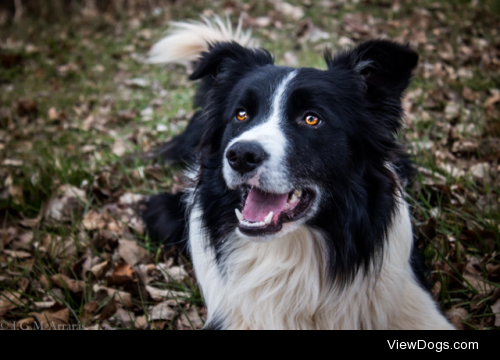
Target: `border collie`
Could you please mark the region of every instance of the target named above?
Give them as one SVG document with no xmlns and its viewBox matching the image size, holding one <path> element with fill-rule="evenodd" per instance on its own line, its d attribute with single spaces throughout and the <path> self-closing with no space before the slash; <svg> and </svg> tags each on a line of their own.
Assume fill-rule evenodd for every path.
<svg viewBox="0 0 500 360">
<path fill-rule="evenodd" d="M 424 279 L 416 270 L 413 251 L 414 239 L 409 209 L 403 188 L 411 175 L 412 166 L 395 137 L 403 125 L 402 94 L 410 84 L 419 56 L 408 47 L 384 40 L 369 41 L 352 50 L 326 56 L 327 70 L 276 66 L 270 53 L 257 47 L 249 34 L 217 18 L 201 22 L 175 23 L 169 35 L 153 47 L 150 58 L 153 63 L 195 63 L 190 79 L 200 81 L 194 104 L 199 109 L 184 132 L 164 147 L 160 157 L 169 162 L 188 162 L 190 186 L 181 194 L 155 196 L 149 202 L 145 218 L 151 238 L 171 244 L 186 243 L 208 310 L 207 329 L 453 329 L 424 285 Z"/>
</svg>

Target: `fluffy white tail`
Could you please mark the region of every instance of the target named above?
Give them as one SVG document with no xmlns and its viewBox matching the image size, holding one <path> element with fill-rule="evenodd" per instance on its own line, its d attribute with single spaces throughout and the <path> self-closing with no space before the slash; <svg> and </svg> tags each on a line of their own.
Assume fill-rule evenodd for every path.
<svg viewBox="0 0 500 360">
<path fill-rule="evenodd" d="M 241 17 L 236 30 L 233 27 L 228 17 L 225 22 L 219 16 L 214 16 L 210 18 L 202 16 L 202 21 L 176 22 L 171 23 L 170 29 L 167 36 L 154 45 L 149 56 L 149 62 L 158 64 L 163 63 L 176 63 L 188 66 L 199 58 L 200 54 L 208 50 L 210 44 L 218 42 L 229 42 L 234 41 L 243 46 L 251 48 L 258 46 L 257 42 L 251 38 L 251 31 L 243 31 Z"/>
</svg>

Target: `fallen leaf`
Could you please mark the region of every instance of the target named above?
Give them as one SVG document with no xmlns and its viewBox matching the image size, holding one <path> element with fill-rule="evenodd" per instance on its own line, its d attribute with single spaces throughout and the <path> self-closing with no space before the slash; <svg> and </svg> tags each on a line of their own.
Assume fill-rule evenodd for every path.
<svg viewBox="0 0 500 360">
<path fill-rule="evenodd" d="M 119 240 L 119 254 L 122 259 L 129 265 L 133 267 L 139 264 L 146 264 L 150 263 L 151 258 L 149 252 L 135 242 L 136 241 L 123 240 Z"/>
<path fill-rule="evenodd" d="M 164 277 L 166 282 L 169 283 L 173 281 L 176 282 L 181 282 L 190 275 L 185 271 L 185 270 L 184 266 L 177 266 L 171 267 L 169 268 L 166 264 L 160 263 L 162 264 L 158 264 L 157 269 L 161 272 Z"/>
<path fill-rule="evenodd" d="M 106 261 L 102 263 L 94 266 L 90 269 L 90 271 L 95 279 L 100 279 L 104 272 L 108 266 L 109 265 L 109 261 Z"/>
<path fill-rule="evenodd" d="M 163 320 L 168 321 L 172 320 L 175 316 L 176 312 L 169 307 L 166 303 L 162 303 L 150 308 L 150 312 L 149 317 L 150 320 Z"/>
<path fill-rule="evenodd" d="M 28 278 L 22 277 L 24 278 L 20 278 L 18 282 L 18 285 L 20 289 L 20 292 L 25 293 L 30 283 L 30 280 Z"/>
<path fill-rule="evenodd" d="M 135 273 L 131 266 L 127 264 L 122 264 L 124 265 L 119 265 L 116 267 L 110 280 L 111 283 L 115 285 L 122 285 L 130 282 L 134 282 L 136 280 L 134 274 Z"/>
<path fill-rule="evenodd" d="M 33 233 L 29 231 L 24 231 L 18 228 L 10 227 L 5 231 L 0 229 L 0 246 L 6 247 L 8 244 L 12 250 L 21 250 L 30 251 L 33 238 Z M 18 257 L 22 258 L 26 256 L 22 252 Z M 15 256 L 15 254 L 10 254 L 11 256 Z"/>
<path fill-rule="evenodd" d="M 93 317 L 98 310 L 99 310 L 99 306 L 98 302 L 94 301 L 91 301 L 85 305 L 82 311 L 82 316 L 81 314 L 80 320 L 83 324 L 87 324 Z"/>
<path fill-rule="evenodd" d="M 99 65 L 95 65 L 92 69 L 92 72 L 98 73 L 102 73 L 105 72 L 106 69 L 105 68 L 103 65 L 97 64 Z"/>
<path fill-rule="evenodd" d="M 116 310 L 116 312 L 115 316 L 118 323 L 122 325 L 123 328 L 131 328 L 135 326 L 136 322 L 136 318 L 135 314 L 124 309 L 120 308 Z"/>
<path fill-rule="evenodd" d="M 104 213 L 102 214 L 95 210 L 92 210 L 85 214 L 82 224 L 86 230 L 101 230 L 106 229 L 111 222 L 116 222 L 109 215 Z"/>
<path fill-rule="evenodd" d="M 490 164 L 488 163 L 480 163 L 470 167 L 469 172 L 470 175 L 477 181 L 483 182 L 487 181 L 486 182 L 490 180 L 490 175 L 492 172 L 492 168 Z"/>
<path fill-rule="evenodd" d="M 95 117 L 93 115 L 89 115 L 82 123 L 82 127 L 85 131 L 89 131 L 93 128 L 96 121 Z M 82 151 L 83 153 L 83 150 Z"/>
<path fill-rule="evenodd" d="M 148 274 L 148 275 L 152 275 L 157 269 L 155 264 L 148 264 L 150 265 L 146 265 L 147 270 Z"/>
<path fill-rule="evenodd" d="M 134 151 L 132 145 L 128 142 L 120 138 L 116 138 L 113 146 L 112 151 L 116 156 L 121 157 L 128 152 Z"/>
<path fill-rule="evenodd" d="M 499 89 L 495 89 L 491 91 L 492 95 L 485 103 L 483 107 L 488 108 L 500 101 L 500 91 Z"/>
<path fill-rule="evenodd" d="M 195 307 L 193 306 L 183 312 L 182 312 L 180 317 L 181 323 L 184 327 L 195 330 L 199 330 L 203 328 L 204 325 L 202 320 Z"/>
<path fill-rule="evenodd" d="M 437 298 L 440 294 L 442 289 L 442 285 L 441 282 L 436 282 L 433 287 L 431 291 L 435 298 Z"/>
<path fill-rule="evenodd" d="M 496 327 L 500 327 L 500 300 L 498 300 L 495 304 L 490 307 L 495 315 L 495 325 Z"/>
<path fill-rule="evenodd" d="M 488 296 L 483 294 L 484 295 L 478 295 L 473 298 L 471 302 L 471 307 L 470 305 L 471 310 L 476 311 L 480 310 L 486 307 L 486 303 L 484 300 L 488 298 Z"/>
<path fill-rule="evenodd" d="M 108 302 L 104 308 L 100 316 L 100 321 L 106 320 L 115 315 L 117 311 L 117 307 L 116 303 L 117 303 L 115 296 L 113 296 Z"/>
<path fill-rule="evenodd" d="M 12 185 L 14 186 L 10 186 L 10 188 L 9 193 L 13 200 L 16 205 L 24 205 L 24 197 L 23 190 L 22 186 L 18 185 Z"/>
<path fill-rule="evenodd" d="M 146 196 L 142 195 L 129 193 L 125 193 L 125 194 L 121 196 L 119 200 L 120 204 L 127 205 L 133 205 L 138 203 L 144 200 Z"/>
<path fill-rule="evenodd" d="M 294 67 L 298 66 L 299 61 L 298 60 L 297 56 L 292 52 L 289 51 L 284 54 L 284 60 L 287 66 Z"/>
<path fill-rule="evenodd" d="M 68 308 L 58 311 L 46 311 L 42 313 L 32 313 L 29 315 L 35 317 L 40 326 L 44 330 L 65 330 L 69 322 L 69 310 Z"/>
<path fill-rule="evenodd" d="M 475 257 L 467 256 L 467 260 L 468 260 L 465 268 L 466 272 L 478 278 L 482 276 L 482 270 L 480 262 L 480 260 Z"/>
<path fill-rule="evenodd" d="M 27 259 L 32 257 L 33 256 L 29 253 L 22 251 L 16 251 L 8 250 L 4 250 L 3 253 L 13 258 L 22 259 Z"/>
<path fill-rule="evenodd" d="M 476 124 L 467 124 L 461 123 L 456 125 L 455 130 L 456 134 L 453 136 L 456 137 L 458 136 L 467 138 L 468 137 L 477 137 L 482 135 L 482 131 L 478 127 Z"/>
<path fill-rule="evenodd" d="M 322 40 L 326 40 L 330 39 L 330 34 L 321 30 L 313 24 L 310 19 L 304 21 L 300 24 L 296 35 L 298 39 L 302 42 L 309 41 L 314 43 Z"/>
<path fill-rule="evenodd" d="M 133 78 L 135 79 L 130 79 L 125 81 L 125 85 L 132 88 L 140 88 L 142 89 L 147 88 L 150 86 L 150 82 L 148 80 L 140 78 Z"/>
<path fill-rule="evenodd" d="M 3 166 L 20 167 L 23 165 L 23 161 L 19 160 L 11 159 L 4 159 L 2 163 Z"/>
<path fill-rule="evenodd" d="M 460 116 L 461 110 L 461 105 L 459 104 L 454 103 L 450 103 L 446 106 L 445 111 L 445 115 L 447 120 L 452 120 L 456 119 Z"/>
<path fill-rule="evenodd" d="M 137 317 L 135 322 L 135 326 L 137 329 L 141 329 L 145 330 L 147 328 L 148 324 L 148 322 L 146 316 L 140 316 L 138 317 Z"/>
<path fill-rule="evenodd" d="M 167 300 L 173 300 L 180 304 L 184 304 L 190 297 L 188 293 L 179 292 L 168 290 L 163 290 L 155 288 L 150 286 L 146 286 L 147 291 L 151 297 L 155 302 L 159 302 Z"/>
<path fill-rule="evenodd" d="M 48 117 L 50 121 L 52 121 L 59 120 L 60 116 L 59 112 L 54 108 L 53 107 L 49 109 L 48 113 Z"/>
<path fill-rule="evenodd" d="M 159 331 L 163 331 L 165 328 L 168 322 L 166 321 L 162 321 L 154 320 L 156 321 L 152 321 L 151 328 L 152 330 Z"/>
<path fill-rule="evenodd" d="M 144 286 L 149 284 L 153 279 L 153 278 L 149 276 L 148 267 L 144 265 L 139 265 L 135 267 L 134 268 L 135 272 L 142 286 L 143 285 Z"/>
<path fill-rule="evenodd" d="M 103 287 L 96 284 L 96 285 L 93 286 L 93 290 L 96 294 L 100 291 L 106 291 L 108 295 L 114 297 L 117 304 L 119 304 L 124 307 L 128 308 L 132 308 L 133 304 L 131 295 L 132 294 L 121 291 L 114 289 Z"/>
<path fill-rule="evenodd" d="M 477 151 L 478 145 L 477 143 L 470 141 L 458 141 L 453 144 L 452 151 L 454 153 L 460 153 L 464 154 L 470 153 L 474 153 Z"/>
<path fill-rule="evenodd" d="M 64 221 L 71 221 L 76 218 L 77 219 L 81 217 L 87 201 L 86 193 L 82 190 L 70 185 L 64 185 L 59 187 L 47 204 L 44 216 L 46 219 L 59 222 Z"/>
<path fill-rule="evenodd" d="M 48 256 L 52 259 L 58 259 L 70 261 L 73 255 L 75 255 L 77 252 L 76 240 L 71 238 L 66 238 L 64 239 L 59 236 L 52 236 L 47 234 L 42 240 L 40 249 L 39 247 L 40 252 L 46 252 Z M 79 244 L 82 246 L 85 244 Z"/>
<path fill-rule="evenodd" d="M 305 15 L 305 14 L 304 10 L 300 7 L 284 2 L 280 0 L 274 0 L 275 9 L 279 12 L 288 17 L 290 17 L 294 20 L 298 20 L 302 19 Z"/>
<path fill-rule="evenodd" d="M 463 322 L 468 318 L 469 314 L 467 310 L 463 308 L 458 307 L 454 307 L 446 312 L 446 316 L 455 327 L 456 329 L 461 330 L 466 330 L 467 326 Z"/>
<path fill-rule="evenodd" d="M 477 101 L 480 97 L 480 94 L 467 87 L 464 87 L 462 95 L 466 100 L 473 102 Z"/>
<path fill-rule="evenodd" d="M 34 219 L 26 219 L 19 221 L 19 224 L 24 227 L 29 228 L 35 228 L 39 225 L 41 218 L 41 216 L 38 217 Z"/>
<path fill-rule="evenodd" d="M 56 301 L 47 301 L 45 302 L 35 302 L 33 303 L 34 309 L 39 311 L 44 310 L 52 309 L 57 303 Z"/>
<path fill-rule="evenodd" d="M 253 21 L 254 25 L 258 27 L 263 28 L 267 27 L 271 25 L 271 20 L 269 17 L 265 16 L 263 17 L 259 17 L 257 18 Z"/>
<path fill-rule="evenodd" d="M 151 40 L 153 33 L 151 29 L 144 29 L 138 32 L 139 37 L 143 39 L 144 40 Z"/>
<path fill-rule="evenodd" d="M 144 235 L 145 233 L 145 224 L 141 217 L 137 216 L 135 216 L 129 220 L 128 223 L 128 227 L 138 233 Z"/>
<path fill-rule="evenodd" d="M 454 178 L 461 178 L 465 176 L 465 171 L 464 171 L 460 168 L 450 163 L 442 163 L 437 166 L 444 172 L 445 172 Z"/>
<path fill-rule="evenodd" d="M 355 44 L 353 40 L 345 36 L 341 36 L 338 42 L 338 46 L 341 47 L 347 47 L 354 46 L 354 44 Z"/>
<path fill-rule="evenodd" d="M 0 294 L 0 317 L 4 316 L 10 311 L 22 306 L 24 306 L 25 303 L 26 302 L 20 299 L 21 298 L 20 294 L 17 294 L 9 291 L 5 291 L 1 293 Z"/>
<path fill-rule="evenodd" d="M 50 277 L 50 280 L 57 286 L 62 289 L 67 289 L 73 293 L 80 294 L 78 293 L 83 293 L 83 292 L 85 288 L 85 282 L 81 281 L 74 280 L 64 275 L 55 275 Z"/>
<path fill-rule="evenodd" d="M 140 116 L 141 114 L 142 121 L 147 122 L 152 120 L 154 115 L 154 109 L 151 107 L 149 107 L 141 111 Z"/>
<path fill-rule="evenodd" d="M 464 277 L 467 282 L 477 291 L 481 294 L 489 293 L 490 292 L 494 290 L 493 286 L 485 282 L 483 278 L 467 274 L 464 274 Z M 465 284 L 463 285 L 468 286 L 466 282 Z"/>
</svg>

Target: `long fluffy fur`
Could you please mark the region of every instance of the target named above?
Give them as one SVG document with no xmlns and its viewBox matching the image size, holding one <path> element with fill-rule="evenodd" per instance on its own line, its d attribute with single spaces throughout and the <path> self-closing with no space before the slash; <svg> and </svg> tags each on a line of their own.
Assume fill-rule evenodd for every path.
<svg viewBox="0 0 500 360">
<path fill-rule="evenodd" d="M 190 227 L 191 239 L 191 251 L 197 275 L 201 284 L 211 284 L 204 287 L 204 296 L 210 312 L 208 327 L 237 330 L 262 329 L 296 330 L 337 329 L 371 330 L 378 329 L 452 329 L 450 325 L 441 315 L 431 296 L 421 288 L 407 260 L 410 256 L 413 242 L 410 219 L 406 203 L 401 199 L 396 220 L 388 238 L 388 248 L 379 277 L 366 277 L 359 273 L 348 288 L 335 286 L 324 275 L 327 269 L 326 249 L 324 235 L 305 226 L 292 235 L 263 244 L 242 241 L 235 235 L 227 240 L 224 250 L 227 254 L 227 272 L 221 273 L 213 251 L 205 246 L 206 236 L 200 222 L 200 210 L 195 208 L 191 215 Z"/>
<path fill-rule="evenodd" d="M 242 31 L 242 18 L 235 30 L 229 19 L 223 20 L 217 16 L 210 17 L 202 17 L 202 21 L 182 22 L 172 22 L 168 35 L 162 40 L 155 44 L 150 53 L 149 63 L 178 63 L 183 65 L 187 65 L 198 60 L 201 54 L 209 49 L 209 45 L 218 42 L 228 42 L 235 41 L 243 46 L 251 48 L 259 45 L 251 36 L 251 31 Z"/>
<path fill-rule="evenodd" d="M 356 84 L 345 90 L 356 95 L 348 98 L 340 91 L 330 98 L 316 101 L 344 101 L 347 111 L 340 116 L 351 118 L 350 110 L 365 107 L 371 116 L 360 112 L 355 122 L 344 124 L 342 129 L 354 150 L 349 156 L 351 163 L 340 162 L 332 164 L 347 172 L 321 186 L 336 186 L 337 193 L 321 194 L 326 200 L 315 211 L 315 217 L 292 232 L 267 242 L 250 241 L 235 230 L 239 224 L 233 212 L 241 203 L 241 192 L 228 189 L 228 175 L 223 176 L 220 162 L 227 144 L 225 105 L 235 83 L 258 68 L 266 79 L 286 82 L 295 77 L 289 69 L 273 67 L 274 59 L 265 50 L 245 49 L 255 45 L 249 34 L 242 32 L 241 22 L 235 30 L 218 18 L 201 22 L 175 23 L 170 34 L 152 49 L 151 62 L 200 63 L 190 79 L 202 79 L 194 104 L 204 110 L 195 116 L 188 130 L 165 147 L 166 159 L 184 160 L 198 148 L 198 157 L 190 159 L 196 170 L 189 173 L 193 186 L 186 191 L 183 204 L 179 204 L 179 198 L 157 197 L 152 199 L 146 218 L 151 235 L 161 241 L 168 234 L 167 243 L 182 242 L 184 234 L 188 233 L 190 254 L 208 307 L 207 329 L 453 329 L 448 321 L 444 318 L 413 267 L 413 235 L 409 209 L 400 185 L 412 175 L 412 167 L 394 140 L 394 132 L 400 131 L 402 111 L 399 98 L 411 79 L 411 72 L 418 58 L 415 53 L 391 42 L 368 42 L 354 51 L 327 58 L 329 69 L 339 83 Z M 358 82 L 364 84 L 368 99 L 356 98 Z M 388 66 L 395 61 L 386 56 L 393 52 L 400 54 L 395 69 Z M 317 75 L 306 69 L 306 80 L 314 82 Z M 311 157 L 309 165 L 328 166 Z M 337 138 L 339 149 L 343 150 L 344 138 Z M 277 90 L 278 101 L 284 93 Z M 185 217 L 179 216 L 179 211 L 185 211 Z M 210 91 L 216 84 L 218 91 Z"/>
</svg>

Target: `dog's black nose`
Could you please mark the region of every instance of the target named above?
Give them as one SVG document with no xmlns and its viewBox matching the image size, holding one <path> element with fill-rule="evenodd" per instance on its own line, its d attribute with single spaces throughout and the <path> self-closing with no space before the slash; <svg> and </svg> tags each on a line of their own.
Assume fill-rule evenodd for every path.
<svg viewBox="0 0 500 360">
<path fill-rule="evenodd" d="M 226 153 L 226 157 L 231 167 L 236 171 L 242 174 L 245 174 L 251 172 L 260 166 L 268 157 L 268 155 L 262 147 L 261 145 L 256 142 L 238 142 L 232 146 Z"/>
</svg>

